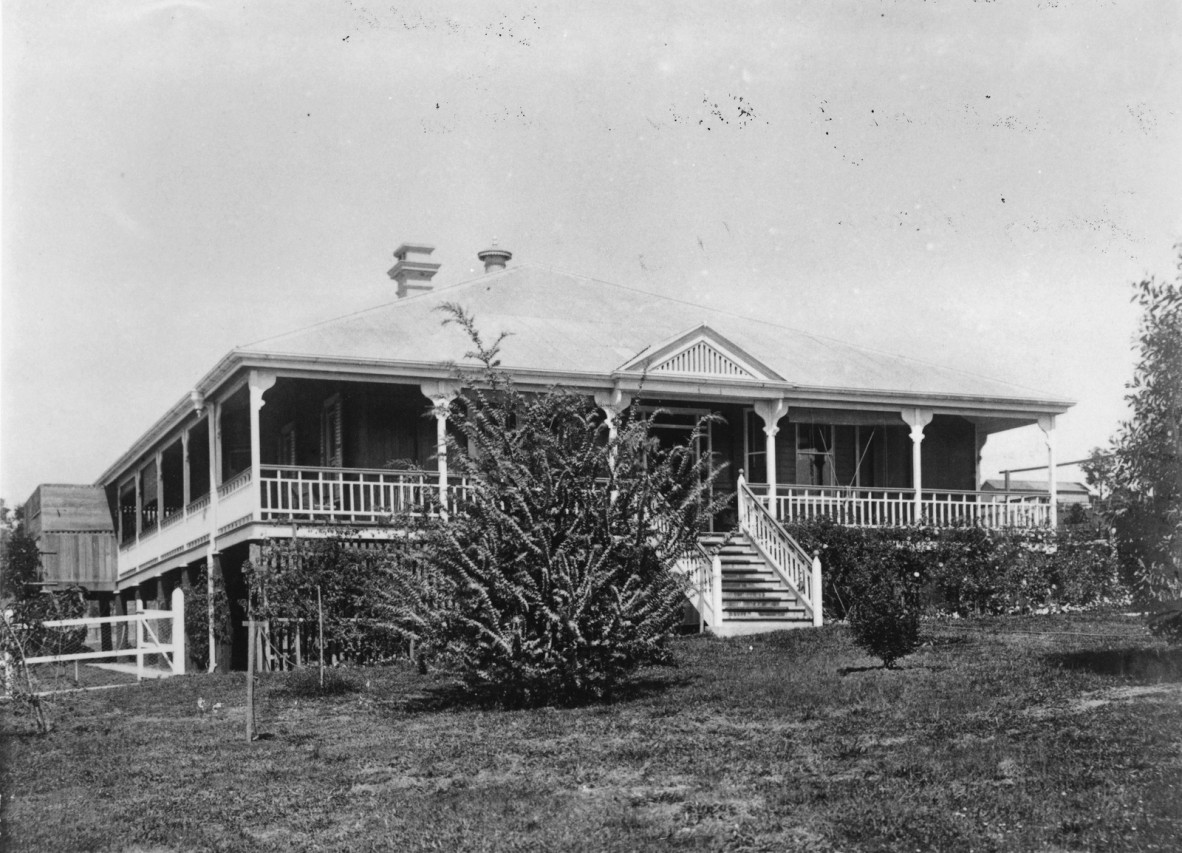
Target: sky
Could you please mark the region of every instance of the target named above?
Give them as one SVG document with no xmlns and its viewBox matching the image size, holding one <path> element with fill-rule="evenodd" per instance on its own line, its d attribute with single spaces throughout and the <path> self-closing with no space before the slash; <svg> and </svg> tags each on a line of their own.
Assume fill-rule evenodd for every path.
<svg viewBox="0 0 1182 853">
<path fill-rule="evenodd" d="M 442 286 L 480 273 L 476 253 L 496 239 L 518 262 L 538 264 L 777 321 L 784 325 L 953 366 L 1079 401 L 1057 424 L 1057 457 L 1069 461 L 1106 442 L 1124 414 L 1137 320 L 1130 284 L 1149 275 L 1172 277 L 1182 226 L 1182 6 L 1173 0 L 730 2 L 547 4 L 484 2 L 201 2 L 197 0 L 9 2 L 3 5 L 2 253 L 0 260 L 0 497 L 19 504 L 42 482 L 91 483 L 232 347 L 395 298 L 387 270 L 401 241 L 433 243 Z M 1046 449 L 1036 427 L 990 437 L 981 472 L 1046 463 Z"/>
</svg>

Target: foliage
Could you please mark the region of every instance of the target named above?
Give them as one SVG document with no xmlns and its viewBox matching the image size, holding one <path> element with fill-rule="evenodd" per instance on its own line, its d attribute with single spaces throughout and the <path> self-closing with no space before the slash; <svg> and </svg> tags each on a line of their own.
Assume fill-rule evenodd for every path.
<svg viewBox="0 0 1182 853">
<path fill-rule="evenodd" d="M 895 572 L 920 572 L 925 608 L 930 613 L 947 613 L 962 616 L 1028 612 L 1035 609 L 1055 610 L 1084 607 L 1127 600 L 1127 589 L 1120 579 L 1112 543 L 1099 537 L 1091 528 L 1017 531 L 993 531 L 972 527 L 950 528 L 851 528 L 824 519 L 789 526 L 789 531 L 807 550 L 820 550 L 824 571 L 824 608 L 829 618 L 844 619 L 858 598 L 863 565 L 895 566 Z M 895 563 L 892 555 L 904 550 L 911 556 L 903 563 Z"/>
<path fill-rule="evenodd" d="M 1126 386 L 1131 417 L 1120 424 L 1106 455 L 1094 451 L 1086 469 L 1090 482 L 1095 481 L 1108 496 L 1108 516 L 1115 529 L 1124 572 L 1133 582 L 1138 599 L 1153 611 L 1150 628 L 1173 640 L 1182 640 L 1182 243 L 1179 247 L 1176 281 L 1170 282 L 1150 278 L 1135 284 L 1133 300 L 1142 311 L 1137 343 L 1139 354 L 1132 379 Z"/>
<path fill-rule="evenodd" d="M 2 616 L 3 627 L 0 631 L 0 659 L 3 663 L 4 691 L 19 707 L 26 707 L 33 713 L 40 734 L 47 734 L 51 729 L 43 703 L 34 685 L 26 659 L 77 651 L 85 640 L 87 631 L 84 627 L 47 627 L 44 622 L 78 618 L 86 615 L 85 591 L 77 587 L 70 590 L 29 594 L 6 603 Z"/>
<path fill-rule="evenodd" d="M 904 548 L 866 548 L 859 555 L 856 569 L 849 578 L 852 605 L 847 615 L 855 643 L 865 651 L 882 659 L 885 668 L 894 668 L 898 659 L 909 654 L 919 647 L 919 621 L 923 610 L 921 573 L 917 569 L 916 551 Z"/>
<path fill-rule="evenodd" d="M 26 529 L 18 508 L 14 516 L 15 523 L 10 526 L 6 524 L 3 533 L 3 554 L 0 563 L 0 600 L 35 598 L 39 595 L 39 589 L 36 585 L 41 573 L 41 559 L 38 542 Z M 5 512 L 5 521 L 10 520 Z"/>
<path fill-rule="evenodd" d="M 209 599 L 207 566 L 203 563 L 185 597 L 185 614 L 186 650 L 195 668 L 199 671 L 207 670 L 209 663 Z M 216 615 L 229 613 L 229 601 L 221 575 L 215 573 L 214 598 L 214 643 L 222 643 L 230 638 L 226 619 Z"/>
<path fill-rule="evenodd" d="M 661 660 L 680 616 L 685 584 L 668 567 L 695 539 L 700 519 L 717 510 L 725 499 L 709 499 L 715 472 L 707 455 L 699 459 L 686 444 L 663 448 L 651 433 L 651 418 L 633 406 L 620 417 L 614 438 L 591 399 L 559 389 L 533 395 L 523 395 L 497 366 L 500 339 L 486 346 L 468 315 L 452 304 L 448 317 L 468 332 L 481 371 L 464 379 L 465 391 L 450 407 L 449 459 L 469 483 L 463 507 L 426 539 L 426 558 L 449 589 L 436 643 L 444 648 L 470 690 L 506 706 L 568 704 L 610 697 L 621 680 L 641 665 Z M 688 442 L 700 439 L 701 423 Z"/>
<path fill-rule="evenodd" d="M 248 606 L 256 620 L 295 620 L 316 631 L 323 622 L 325 648 L 359 662 L 387 660 L 401 652 L 417 627 L 413 615 L 421 601 L 426 584 L 421 582 L 420 550 L 421 526 L 408 517 L 402 527 L 409 535 L 384 542 L 362 540 L 347 530 L 319 528 L 306 537 L 267 541 L 263 546 L 260 560 L 243 565 L 251 592 Z"/>
</svg>

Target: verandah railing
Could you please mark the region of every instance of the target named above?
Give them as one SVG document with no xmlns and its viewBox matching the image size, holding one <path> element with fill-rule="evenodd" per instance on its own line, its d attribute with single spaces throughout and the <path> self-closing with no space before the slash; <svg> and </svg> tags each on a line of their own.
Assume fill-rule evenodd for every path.
<svg viewBox="0 0 1182 853">
<path fill-rule="evenodd" d="M 913 489 L 823 486 L 778 486 L 775 502 L 777 519 L 786 523 L 806 521 L 827 517 L 839 524 L 859 527 L 904 526 L 916 523 L 916 508 Z M 921 491 L 920 522 L 936 526 L 968 525 L 989 528 L 1037 528 L 1050 526 L 1049 496 L 1008 492 L 979 492 L 963 490 L 925 490 Z M 749 484 L 750 491 L 766 502 L 766 484 Z"/>
<path fill-rule="evenodd" d="M 300 466 L 262 466 L 260 473 L 260 507 L 263 521 L 304 521 L 328 523 L 369 524 L 383 522 L 400 513 L 430 511 L 438 497 L 438 477 L 428 472 L 376 469 L 312 468 Z M 446 490 L 446 509 L 453 512 L 464 498 L 468 486 L 462 478 L 452 477 Z"/>
</svg>

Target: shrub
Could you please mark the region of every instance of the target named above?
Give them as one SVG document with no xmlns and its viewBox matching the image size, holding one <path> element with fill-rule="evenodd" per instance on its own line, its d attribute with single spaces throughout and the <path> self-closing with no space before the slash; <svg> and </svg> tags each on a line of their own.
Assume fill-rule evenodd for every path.
<svg viewBox="0 0 1182 853">
<path fill-rule="evenodd" d="M 203 563 L 185 597 L 185 616 L 186 650 L 196 671 L 205 671 L 209 664 L 209 598 L 207 566 Z M 220 573 L 214 573 L 214 644 L 226 641 L 230 634 L 228 623 L 229 602 Z"/>
<path fill-rule="evenodd" d="M 695 539 L 699 518 L 715 511 L 723 500 L 708 497 L 715 474 L 707 454 L 698 459 L 690 448 L 700 435 L 691 435 L 689 445 L 662 447 L 650 433 L 650 418 L 634 407 L 623 414 L 613 438 L 594 403 L 585 396 L 555 389 L 543 394 L 523 396 L 497 367 L 497 343 L 486 347 L 467 314 L 451 305 L 451 320 L 465 327 L 476 349 L 471 355 L 483 366 L 479 375 L 465 378 L 466 391 L 451 406 L 450 419 L 456 431 L 449 438 L 455 467 L 469 482 L 464 506 L 426 538 L 426 559 L 449 589 L 436 636 L 426 638 L 445 653 L 471 691 L 505 706 L 568 704 L 610 698 L 617 684 L 641 665 L 665 660 L 667 643 L 680 621 L 685 583 L 668 566 Z"/>
<path fill-rule="evenodd" d="M 853 577 L 851 588 L 853 603 L 848 613 L 849 624 L 856 644 L 867 652 L 882 659 L 885 668 L 894 668 L 897 660 L 919 647 L 919 622 L 922 611 L 922 586 L 921 573 L 914 570 L 913 552 L 895 547 L 891 552 L 880 548 L 859 569 Z"/>
<path fill-rule="evenodd" d="M 940 529 L 920 527 L 892 528 L 849 528 L 824 519 L 789 526 L 789 532 L 808 550 L 820 550 L 823 567 L 825 612 L 829 619 L 844 619 L 857 600 L 860 566 L 890 564 L 893 554 L 902 551 L 911 554 L 910 572 L 918 571 L 923 582 L 920 596 L 927 612 L 965 616 L 1025 612 L 1038 608 L 1057 609 L 1127 602 L 1128 590 L 1121 580 L 1114 546 L 1087 528 L 1052 531 L 992 531 L 969 527 Z"/>
</svg>

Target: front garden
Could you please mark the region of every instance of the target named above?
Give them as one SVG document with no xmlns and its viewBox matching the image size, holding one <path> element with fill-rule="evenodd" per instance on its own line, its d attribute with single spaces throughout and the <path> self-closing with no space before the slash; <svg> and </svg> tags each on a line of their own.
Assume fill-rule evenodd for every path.
<svg viewBox="0 0 1182 853">
<path fill-rule="evenodd" d="M 691 636 L 673 642 L 673 666 L 648 668 L 613 702 L 569 709 L 491 710 L 464 703 L 458 681 L 438 670 L 423 676 L 410 664 L 336 671 L 324 696 L 306 672 L 261 674 L 258 685 L 258 742 L 244 740 L 244 675 L 196 676 L 57 699 L 52 733 L 35 737 L 30 719 L 0 710 L 4 739 L 1 784 L 5 850 L 277 850 L 346 849 L 549 850 L 725 849 L 746 850 L 1167 850 L 1182 836 L 1182 653 L 1148 634 L 1141 618 L 1115 612 L 929 620 L 921 624 L 922 647 L 890 671 L 855 648 L 842 625 L 730 640 Z"/>
</svg>

